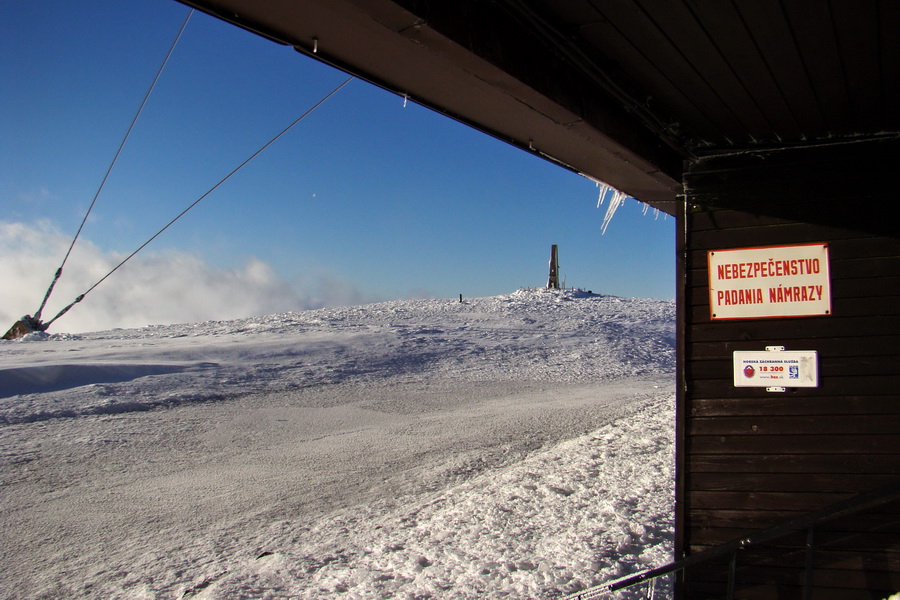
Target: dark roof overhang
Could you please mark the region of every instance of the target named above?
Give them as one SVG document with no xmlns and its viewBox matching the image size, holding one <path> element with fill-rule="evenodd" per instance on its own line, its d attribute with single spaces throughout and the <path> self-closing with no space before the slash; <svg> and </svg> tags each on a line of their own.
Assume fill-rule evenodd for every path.
<svg viewBox="0 0 900 600">
<path fill-rule="evenodd" d="M 674 214 L 685 163 L 710 155 L 833 142 L 900 132 L 900 3 L 884 0 L 701 2 L 675 0 L 459 0 L 451 3 L 425 0 L 181 0 L 187 4 L 300 51 L 577 172 L 605 182 L 667 213 Z"/>
</svg>

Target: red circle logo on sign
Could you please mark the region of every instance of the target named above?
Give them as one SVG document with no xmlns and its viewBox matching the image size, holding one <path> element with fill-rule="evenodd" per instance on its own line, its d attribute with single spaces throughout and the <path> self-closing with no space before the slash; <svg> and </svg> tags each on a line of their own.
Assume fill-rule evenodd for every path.
<svg viewBox="0 0 900 600">
<path fill-rule="evenodd" d="M 744 376 L 748 378 L 752 378 L 755 374 L 755 370 L 753 366 L 751 365 L 746 365 L 743 370 Z"/>
</svg>

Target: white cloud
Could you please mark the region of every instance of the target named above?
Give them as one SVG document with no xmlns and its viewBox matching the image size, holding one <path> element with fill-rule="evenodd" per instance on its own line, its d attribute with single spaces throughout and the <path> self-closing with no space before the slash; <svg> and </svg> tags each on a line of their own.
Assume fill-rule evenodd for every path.
<svg viewBox="0 0 900 600">
<path fill-rule="evenodd" d="M 303 285 L 303 291 L 285 282 L 267 263 L 251 257 L 241 267 L 224 269 L 211 266 L 195 255 L 171 250 L 155 253 L 148 250 L 133 258 L 52 325 L 50 332 L 79 332 L 159 324 L 221 320 L 338 305 L 360 304 L 366 300 L 355 285 L 321 274 Z M 0 222 L 0 329 L 4 330 L 24 315 L 35 312 L 72 239 L 45 221 L 34 224 Z M 42 315 L 46 322 L 111 270 L 126 256 L 103 252 L 84 238 L 80 238 L 65 267 L 63 275 Z"/>
<path fill-rule="evenodd" d="M 47 187 L 41 186 L 40 188 L 22 193 L 18 194 L 18 199 L 24 203 L 33 204 L 44 204 L 50 201 L 56 200 L 57 196 L 51 192 Z"/>
</svg>

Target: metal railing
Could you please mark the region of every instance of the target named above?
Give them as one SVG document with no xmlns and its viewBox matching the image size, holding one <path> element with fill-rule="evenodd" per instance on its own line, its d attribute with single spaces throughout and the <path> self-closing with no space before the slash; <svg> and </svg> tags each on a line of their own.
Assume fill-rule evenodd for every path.
<svg viewBox="0 0 900 600">
<path fill-rule="evenodd" d="M 878 506 L 900 498 L 900 481 L 882 488 L 856 496 L 784 522 L 778 525 L 691 555 L 659 567 L 621 578 L 568 595 L 563 600 L 591 600 L 601 598 L 610 593 L 628 588 L 709 561 L 730 556 L 726 589 L 726 599 L 732 600 L 736 577 L 736 559 L 738 552 L 752 546 L 775 540 L 795 532 L 806 530 L 803 600 L 811 598 L 816 526 L 823 522 Z M 648 587 L 652 598 L 653 588 Z"/>
</svg>

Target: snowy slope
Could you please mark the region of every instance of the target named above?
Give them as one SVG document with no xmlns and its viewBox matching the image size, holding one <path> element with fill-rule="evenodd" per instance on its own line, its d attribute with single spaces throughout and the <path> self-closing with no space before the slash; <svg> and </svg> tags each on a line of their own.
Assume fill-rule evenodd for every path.
<svg viewBox="0 0 900 600">
<path fill-rule="evenodd" d="M 669 301 L 606 297 L 575 291 L 521 290 L 510 295 L 479 299 L 400 301 L 238 320 L 70 335 L 39 336 L 0 344 L 0 514 L 5 542 L 0 549 L 0 598 L 556 598 L 591 584 L 665 562 L 671 550 L 674 304 Z"/>
</svg>

